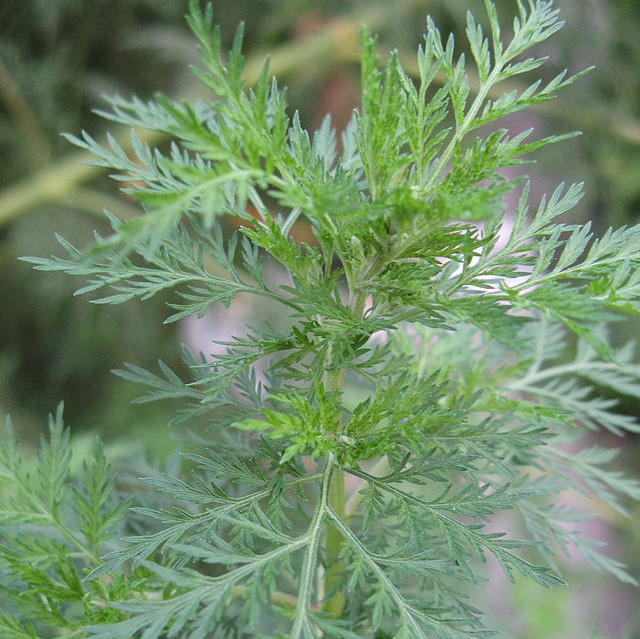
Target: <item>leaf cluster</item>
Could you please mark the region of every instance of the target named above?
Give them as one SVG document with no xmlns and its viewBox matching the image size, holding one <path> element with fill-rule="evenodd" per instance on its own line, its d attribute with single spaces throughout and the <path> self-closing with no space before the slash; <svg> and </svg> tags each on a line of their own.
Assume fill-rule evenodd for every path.
<svg viewBox="0 0 640 639">
<path fill-rule="evenodd" d="M 10 420 L 6 424 L 0 447 L 0 593 L 0 626 L 3 636 L 14 638 L 36 638 L 48 636 L 77 636 L 87 623 L 111 623 L 121 616 L 110 607 L 110 602 L 128 596 L 137 589 L 135 575 L 113 574 L 104 581 L 86 581 L 86 575 L 102 563 L 101 555 L 116 542 L 122 530 L 129 503 L 116 495 L 114 473 L 100 444 L 96 445 L 92 459 L 84 461 L 80 473 L 73 472 L 69 430 L 64 426 L 62 406 L 49 420 L 49 437 L 42 440 L 36 463 L 26 461 L 15 438 Z"/>
</svg>

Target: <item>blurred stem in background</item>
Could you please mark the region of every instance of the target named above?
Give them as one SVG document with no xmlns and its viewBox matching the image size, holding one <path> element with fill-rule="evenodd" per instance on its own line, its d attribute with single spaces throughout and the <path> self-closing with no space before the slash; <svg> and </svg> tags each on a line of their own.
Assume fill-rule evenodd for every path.
<svg viewBox="0 0 640 639">
<path fill-rule="evenodd" d="M 0 58 L 0 97 L 8 113 L 24 136 L 24 139 L 29 150 L 29 159 L 35 167 L 44 166 L 50 161 L 52 151 L 48 139 L 37 118 L 7 69 Z"/>
</svg>

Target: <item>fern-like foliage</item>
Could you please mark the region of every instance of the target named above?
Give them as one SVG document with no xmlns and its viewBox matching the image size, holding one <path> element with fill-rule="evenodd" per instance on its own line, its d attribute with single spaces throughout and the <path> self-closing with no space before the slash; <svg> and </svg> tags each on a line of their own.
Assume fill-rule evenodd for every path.
<svg viewBox="0 0 640 639">
<path fill-rule="evenodd" d="M 500 82 L 534 72 L 545 60 L 526 53 L 561 28 L 556 9 L 547 0 L 518 1 L 510 42 L 504 43 L 494 5 L 487 0 L 488 32 L 469 14 L 467 26 L 468 45 L 480 84 L 473 93 L 465 59 L 430 21 L 418 57 L 418 78 L 409 77 L 393 53 L 381 69 L 374 37 L 362 32 L 362 103 L 340 138 L 328 121 L 312 136 L 286 111 L 286 97 L 266 67 L 255 88 L 243 84 L 242 29 L 226 56 L 211 12 L 192 2 L 188 21 L 201 46 L 203 68 L 195 72 L 214 97 L 195 104 L 115 98 L 105 117 L 122 124 L 164 132 L 174 140 L 168 152 L 148 148 L 131 132 L 135 157 L 129 157 L 112 137 L 103 145 L 87 134 L 69 139 L 112 170 L 145 213 L 125 222 L 109 214 L 113 232 L 82 251 L 61 238 L 65 257 L 28 258 L 38 269 L 63 271 L 87 279 L 79 293 L 93 293 L 95 303 L 115 304 L 172 290 L 170 321 L 205 312 L 213 303 L 228 305 L 240 293 L 278 305 L 284 320 L 274 327 L 260 322 L 228 340 L 224 354 L 203 358 L 184 351 L 191 377 L 184 379 L 161 362 L 158 374 L 130 364 L 117 374 L 148 389 L 141 402 L 169 398 L 183 402 L 175 421 L 182 428 L 205 418 L 212 428 L 199 441 L 204 450 L 186 455 L 187 473 L 147 478 L 157 497 L 135 505 L 135 524 L 122 544 L 109 549 L 109 522 L 122 514 L 105 507 L 109 485 L 103 460 L 85 479 L 86 488 L 68 503 L 66 443 L 57 426 L 42 454 L 38 479 L 26 480 L 10 439 L 2 457 L 9 489 L 1 559 L 10 609 L 3 623 L 16 636 L 35 636 L 31 617 L 94 639 L 334 638 L 459 639 L 489 634 L 468 593 L 484 579 L 480 564 L 492 555 L 511 579 L 520 574 L 547 588 L 563 584 L 556 555 L 576 548 L 595 568 L 632 582 L 622 565 L 571 528 L 586 515 L 566 505 L 561 496 L 571 491 L 597 495 L 623 513 L 627 499 L 640 497 L 640 484 L 610 467 L 616 453 L 590 441 L 586 435 L 604 428 L 617 435 L 640 430 L 636 420 L 615 412 L 615 393 L 640 398 L 640 368 L 634 364 L 633 345 L 613 348 L 603 325 L 639 310 L 640 227 L 612 230 L 595 239 L 589 227 L 567 224 L 562 216 L 580 200 L 581 185 L 561 186 L 532 208 L 527 188 L 499 173 L 539 148 L 569 136 L 531 140 L 531 131 L 512 133 L 495 125 L 505 116 L 550 99 L 575 78 L 563 74 L 492 99 Z M 308 224 L 316 238 L 312 245 L 296 242 L 290 231 L 298 223 Z M 28 542 L 18 529 L 45 524 L 51 536 Z M 520 189 L 519 204 L 509 212 L 504 195 Z M 70 600 L 83 602 L 85 617 L 75 622 Z M 228 232 L 224 223 L 229 215 L 238 219 L 240 231 Z"/>
<path fill-rule="evenodd" d="M 114 493 L 115 478 L 101 446 L 96 446 L 93 459 L 84 461 L 78 477 L 72 475 L 72 455 L 68 430 L 64 425 L 61 405 L 55 416 L 49 418 L 49 438 L 43 438 L 36 463 L 26 462 L 8 419 L 0 444 L 0 608 L 0 629 L 2 636 L 13 639 L 58 636 L 72 637 L 85 635 L 81 628 L 89 623 L 110 623 L 122 616 L 109 606 L 136 589 L 135 581 L 122 573 L 105 580 L 86 581 L 87 575 L 102 564 L 100 556 L 116 543 L 124 525 L 128 504 Z"/>
</svg>

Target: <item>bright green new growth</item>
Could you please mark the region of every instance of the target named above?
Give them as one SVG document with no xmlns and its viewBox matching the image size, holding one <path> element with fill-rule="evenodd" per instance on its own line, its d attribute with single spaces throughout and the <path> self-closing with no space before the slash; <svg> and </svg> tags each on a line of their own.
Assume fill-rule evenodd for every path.
<svg viewBox="0 0 640 639">
<path fill-rule="evenodd" d="M 175 421 L 184 427 L 203 418 L 210 425 L 202 453 L 185 455 L 190 470 L 179 476 L 157 475 L 145 481 L 154 489 L 128 517 L 108 504 L 112 487 L 101 452 L 81 491 L 69 496 L 65 435 L 57 425 L 42 452 L 39 474 L 28 479 L 21 471 L 11 436 L 2 445 L 0 481 L 8 486 L 0 505 L 0 576 L 4 576 L 0 623 L 7 637 L 39 637 L 48 627 L 64 637 L 209 639 L 235 637 L 425 639 L 485 636 L 480 612 L 469 603 L 464 589 L 483 580 L 478 561 L 492 554 L 510 578 L 521 574 L 547 587 L 562 584 L 554 556 L 575 546 L 593 566 L 631 582 L 623 567 L 565 524 L 585 518 L 557 498 L 566 489 L 595 494 L 624 513 L 623 497 L 640 498 L 640 484 L 608 469 L 615 452 L 582 443 L 586 430 L 640 431 L 634 419 L 614 413 L 615 400 L 597 396 L 593 386 L 640 398 L 640 367 L 632 363 L 633 347 L 611 348 L 604 324 L 640 310 L 640 226 L 612 231 L 595 240 L 589 228 L 559 221 L 580 199 L 580 186 L 561 187 L 531 210 L 525 185 L 515 212 L 503 210 L 502 197 L 521 186 L 498 172 L 563 135 L 530 142 L 530 134 L 481 127 L 549 98 L 574 79 L 561 76 L 492 98 L 501 82 L 540 68 L 544 59 L 522 55 L 562 27 L 550 1 L 519 2 L 511 42 L 503 44 L 494 5 L 488 0 L 489 37 L 470 14 L 466 32 L 480 84 L 472 93 L 463 56 L 455 59 L 453 38 L 444 42 L 431 20 L 418 56 L 419 78 L 414 83 L 393 53 L 381 70 L 374 38 L 362 34 L 362 105 L 338 141 L 328 119 L 313 138 L 287 115 L 285 96 L 266 69 L 251 91 L 242 83 L 241 29 L 228 56 L 222 56 L 219 32 L 193 1 L 187 21 L 201 44 L 203 69 L 196 72 L 215 98 L 195 104 L 175 103 L 160 95 L 152 103 L 114 98 L 107 119 L 165 133 L 174 140 L 169 154 L 144 146 L 132 132 L 136 158 L 129 158 L 112 137 L 104 147 L 87 135 L 70 139 L 112 170 L 144 208 L 145 215 L 125 222 L 110 215 L 113 233 L 82 252 L 60 237 L 66 258 L 28 258 L 38 269 L 63 271 L 89 279 L 79 293 L 100 292 L 96 302 L 115 304 L 173 289 L 171 322 L 248 293 L 281 306 L 289 318 L 285 326 L 257 325 L 227 344 L 227 353 L 206 360 L 185 352 L 193 377 L 185 382 L 161 362 L 159 376 L 130 364 L 120 375 L 150 388 L 143 401 L 178 397 L 184 404 Z M 296 243 L 290 231 L 299 220 L 311 225 L 317 245 Z M 232 235 L 222 229 L 225 216 L 237 217 L 244 225 Z M 485 531 L 497 514 L 510 535 Z M 33 572 L 13 557 L 32 557 Z M 113 526 L 127 527 L 126 539 Z"/>
</svg>

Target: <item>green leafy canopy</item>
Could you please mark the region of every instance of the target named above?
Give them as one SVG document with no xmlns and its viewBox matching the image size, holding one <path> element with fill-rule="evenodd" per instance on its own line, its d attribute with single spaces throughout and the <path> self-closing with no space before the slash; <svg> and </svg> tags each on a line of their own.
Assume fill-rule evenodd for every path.
<svg viewBox="0 0 640 639">
<path fill-rule="evenodd" d="M 162 362 L 158 374 L 130 364 L 117 374 L 149 389 L 140 402 L 171 398 L 182 402 L 174 422 L 186 430 L 204 420 L 210 428 L 196 440 L 202 451 L 185 455 L 184 471 L 150 476 L 136 508 L 127 513 L 108 501 L 114 486 L 101 451 L 77 491 L 68 487 L 68 436 L 55 425 L 34 475 L 24 475 L 11 433 L 1 447 L 0 480 L 8 486 L 0 517 L 1 626 L 10 637 L 37 637 L 53 627 L 59 636 L 101 639 L 211 639 L 215 637 L 453 639 L 487 635 L 480 611 L 467 598 L 491 554 L 511 580 L 521 574 L 548 588 L 561 585 L 557 555 L 576 549 L 596 568 L 633 582 L 620 563 L 600 553 L 595 541 L 581 537 L 575 524 L 588 516 L 565 504 L 568 490 L 597 496 L 624 514 L 626 499 L 640 497 L 640 483 L 610 468 L 615 452 L 587 442 L 590 431 L 640 432 L 637 421 L 615 412 L 616 393 L 640 399 L 640 371 L 631 345 L 612 347 L 604 325 L 640 311 L 640 226 L 611 230 L 595 239 L 590 228 L 562 221 L 581 196 L 581 185 L 561 186 L 533 207 L 522 179 L 505 179 L 503 169 L 523 164 L 525 156 L 568 135 L 534 139 L 531 131 L 512 133 L 499 125 L 505 116 L 551 99 L 576 78 L 562 73 L 548 82 L 525 80 L 545 62 L 529 51 L 563 26 L 551 1 L 518 2 L 509 42 L 503 40 L 495 6 L 486 0 L 487 28 L 467 15 L 468 58 L 456 53 L 453 36 L 444 41 L 431 19 L 417 55 L 417 77 L 409 77 L 393 52 L 381 67 L 374 36 L 362 31 L 361 104 L 340 136 L 328 120 L 311 136 L 286 109 L 286 96 L 266 67 L 252 89 L 243 82 L 242 28 L 226 55 L 211 11 L 192 1 L 187 20 L 200 45 L 202 67 L 195 72 L 213 97 L 194 103 L 114 97 L 104 117 L 132 128 L 133 158 L 110 136 L 103 145 L 86 133 L 68 138 L 112 171 L 144 213 L 126 221 L 109 214 L 112 232 L 82 251 L 60 237 L 65 257 L 27 258 L 38 269 L 81 275 L 95 303 L 110 304 L 171 292 L 169 322 L 204 313 L 214 304 L 228 305 L 240 294 L 278 307 L 285 320 L 274 326 L 259 322 L 223 344 L 223 354 L 199 357 L 184 350 L 191 377 L 184 380 Z M 168 150 L 149 148 L 134 131 L 147 128 L 171 138 Z M 299 224 L 309 225 L 315 241 L 301 244 L 291 232 Z M 503 81 L 520 82 L 521 88 L 499 94 Z M 518 192 L 516 210 L 509 210 L 507 194 Z"/>
</svg>

